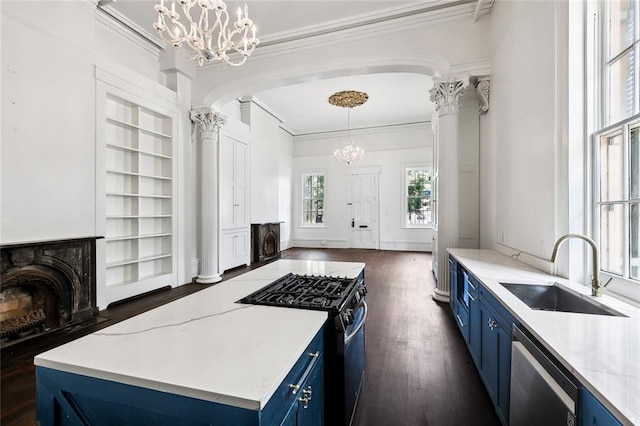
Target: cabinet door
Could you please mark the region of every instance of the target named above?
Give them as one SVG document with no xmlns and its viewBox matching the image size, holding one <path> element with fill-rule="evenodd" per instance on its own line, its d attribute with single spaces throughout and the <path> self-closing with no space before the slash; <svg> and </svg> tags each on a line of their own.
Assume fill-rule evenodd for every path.
<svg viewBox="0 0 640 426">
<path fill-rule="evenodd" d="M 449 257 L 449 273 L 450 295 L 450 305 L 452 310 L 455 316 L 456 311 L 458 284 L 458 265 L 456 261 L 451 257 Z"/>
<path fill-rule="evenodd" d="M 323 360 L 320 358 L 299 390 L 295 399 L 288 411 L 280 426 L 321 426 L 324 424 L 323 391 Z"/>
<path fill-rule="evenodd" d="M 481 302 L 479 311 L 480 315 L 480 370 L 490 397 L 494 404 L 497 404 L 498 374 L 498 334 L 497 330 L 493 325 L 495 318 L 491 315 L 491 311 Z"/>
<path fill-rule="evenodd" d="M 297 425 L 306 426 L 320 426 L 324 424 L 323 413 L 323 375 L 322 362 L 318 362 L 315 366 L 306 383 L 302 388 L 303 390 L 297 400 L 298 409 L 297 420 Z"/>
<path fill-rule="evenodd" d="M 480 304 L 478 298 L 477 291 L 474 295 L 470 288 L 469 317 L 469 347 L 471 355 L 475 363 L 476 367 L 480 368 L 480 355 L 481 345 L 480 341 L 481 335 L 481 323 Z"/>
<path fill-rule="evenodd" d="M 234 228 L 234 200 L 235 196 L 234 177 L 234 140 L 227 137 L 222 137 L 220 143 L 220 204 L 219 208 L 220 214 L 220 225 L 222 229 Z"/>
<path fill-rule="evenodd" d="M 248 184 L 248 145 L 237 141 L 234 146 L 234 157 L 233 161 L 234 169 L 234 198 L 233 202 L 234 206 L 234 215 L 233 222 L 235 226 L 240 227 L 248 226 L 248 194 L 247 190 Z"/>
<path fill-rule="evenodd" d="M 511 338 L 505 328 L 505 324 L 495 312 L 495 311 L 480 301 L 479 305 L 480 327 L 480 371 L 486 387 L 492 401 L 496 407 L 497 412 L 504 424 L 507 424 L 509 409 Z"/>
</svg>

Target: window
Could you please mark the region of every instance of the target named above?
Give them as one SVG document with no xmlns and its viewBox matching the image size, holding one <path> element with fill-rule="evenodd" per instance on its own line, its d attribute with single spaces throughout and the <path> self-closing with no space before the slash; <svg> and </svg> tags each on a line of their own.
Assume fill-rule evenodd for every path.
<svg viewBox="0 0 640 426">
<path fill-rule="evenodd" d="M 323 220 L 324 212 L 324 188 L 325 176 L 322 174 L 303 174 L 303 204 L 302 208 L 303 216 L 302 222 L 303 226 L 316 226 L 324 224 Z"/>
<path fill-rule="evenodd" d="M 431 169 L 427 167 L 407 167 L 405 170 L 405 215 L 405 226 L 427 226 L 432 224 L 432 205 L 431 201 L 432 189 L 432 184 Z"/>
<path fill-rule="evenodd" d="M 640 124 L 638 88 L 639 75 L 638 62 L 640 47 L 639 3 L 635 1 L 608 1 L 601 3 L 602 28 L 600 81 L 602 92 L 598 123 L 594 138 L 593 163 L 593 201 L 594 235 L 600 244 L 601 270 L 614 276 L 626 279 L 640 280 Z"/>
</svg>

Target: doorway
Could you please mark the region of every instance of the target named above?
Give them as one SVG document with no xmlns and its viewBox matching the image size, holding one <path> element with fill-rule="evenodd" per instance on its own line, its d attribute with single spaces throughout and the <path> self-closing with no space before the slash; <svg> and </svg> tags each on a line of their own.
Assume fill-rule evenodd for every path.
<svg viewBox="0 0 640 426">
<path fill-rule="evenodd" d="M 347 204 L 348 208 L 347 217 L 349 221 L 348 227 L 350 248 L 373 249 L 379 249 L 379 172 L 373 171 L 353 171 L 350 176 L 349 199 Z"/>
</svg>

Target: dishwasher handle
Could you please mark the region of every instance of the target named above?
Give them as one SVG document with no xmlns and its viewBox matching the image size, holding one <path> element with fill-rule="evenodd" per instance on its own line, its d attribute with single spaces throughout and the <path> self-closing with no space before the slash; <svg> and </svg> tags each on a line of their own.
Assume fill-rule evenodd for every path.
<svg viewBox="0 0 640 426">
<path fill-rule="evenodd" d="M 553 379 L 568 395 L 573 401 L 578 401 L 578 388 L 563 370 L 532 340 L 524 331 L 514 324 L 513 329 L 513 342 L 520 342 L 524 347 L 541 365 L 544 369 Z"/>
</svg>

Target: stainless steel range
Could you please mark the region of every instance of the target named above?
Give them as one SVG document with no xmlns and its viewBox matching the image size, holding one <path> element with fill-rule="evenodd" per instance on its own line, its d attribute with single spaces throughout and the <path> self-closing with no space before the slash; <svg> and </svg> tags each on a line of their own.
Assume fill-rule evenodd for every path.
<svg viewBox="0 0 640 426">
<path fill-rule="evenodd" d="M 364 271 L 356 278 L 344 278 L 324 276 L 287 274 L 272 283 L 240 300 L 243 303 L 303 309 L 321 310 L 329 312 L 329 318 L 325 327 L 325 366 L 324 372 L 325 425 L 350 425 L 353 420 L 360 391 L 364 380 L 365 356 L 365 325 L 367 314 L 367 305 L 365 301 Z"/>
</svg>

